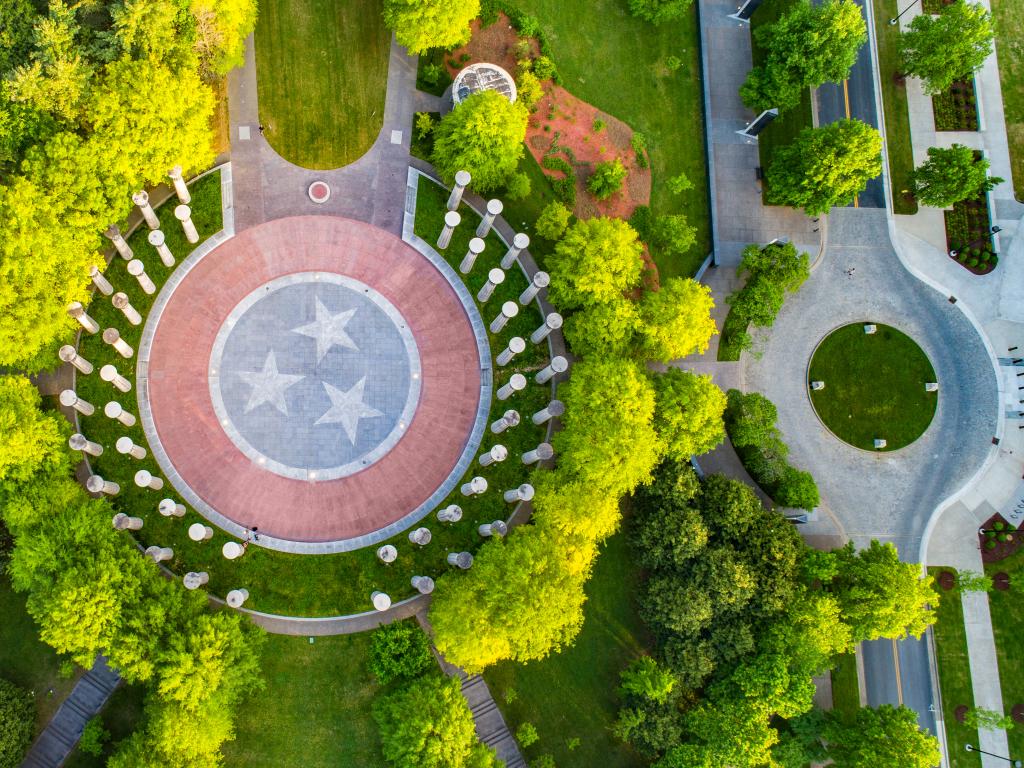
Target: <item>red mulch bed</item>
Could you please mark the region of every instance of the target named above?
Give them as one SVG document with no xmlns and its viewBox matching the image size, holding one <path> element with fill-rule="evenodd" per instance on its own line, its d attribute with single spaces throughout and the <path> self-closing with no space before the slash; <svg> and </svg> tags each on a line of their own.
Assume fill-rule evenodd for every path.
<svg viewBox="0 0 1024 768">
<path fill-rule="evenodd" d="M 955 587 L 955 575 L 950 571 L 941 571 L 938 577 L 938 584 L 943 590 L 948 591 Z"/>
<path fill-rule="evenodd" d="M 984 522 L 980 529 L 992 532 L 994 524 L 998 522 L 1003 524 L 1004 530 L 998 533 L 1007 533 L 1007 541 L 998 541 L 998 536 L 990 537 L 985 534 L 979 533 L 979 543 L 984 563 L 988 564 L 998 562 L 1013 554 L 1024 545 L 1024 536 L 1014 530 L 1012 525 L 1007 520 L 997 513 Z M 994 542 L 995 546 L 990 548 L 986 545 L 990 542 Z"/>
<path fill-rule="evenodd" d="M 1011 716 L 1015 722 L 1020 723 L 1024 723 L 1024 704 L 1017 704 L 1012 707 L 1011 712 Z"/>
<path fill-rule="evenodd" d="M 1010 576 L 1005 572 L 997 572 L 993 578 L 993 584 L 994 588 L 1000 591 L 1008 591 L 1010 588 Z"/>
<path fill-rule="evenodd" d="M 960 723 L 964 723 L 966 715 L 969 710 L 969 707 L 965 705 L 960 705 L 956 707 L 954 713 L 955 719 Z"/>
</svg>

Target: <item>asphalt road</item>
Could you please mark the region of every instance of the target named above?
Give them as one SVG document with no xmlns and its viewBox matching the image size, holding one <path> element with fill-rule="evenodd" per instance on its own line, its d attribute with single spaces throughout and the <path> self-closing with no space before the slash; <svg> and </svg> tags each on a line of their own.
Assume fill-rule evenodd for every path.
<svg viewBox="0 0 1024 768">
<path fill-rule="evenodd" d="M 904 705 L 916 711 L 920 727 L 936 734 L 936 724 L 928 657 L 927 635 L 920 640 L 911 638 L 899 642 L 887 639 L 862 643 L 862 653 L 864 664 L 867 702 L 869 706 L 876 707 L 883 704 Z"/>
</svg>

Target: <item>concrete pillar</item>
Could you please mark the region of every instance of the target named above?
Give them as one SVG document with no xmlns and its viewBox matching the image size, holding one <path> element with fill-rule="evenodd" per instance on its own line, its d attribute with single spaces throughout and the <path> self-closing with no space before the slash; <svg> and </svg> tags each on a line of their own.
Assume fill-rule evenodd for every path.
<svg viewBox="0 0 1024 768">
<path fill-rule="evenodd" d="M 130 437 L 124 436 L 117 439 L 115 446 L 116 450 L 121 454 L 130 456 L 138 460 L 146 459 L 147 453 L 145 448 L 134 443 Z"/>
<path fill-rule="evenodd" d="M 565 373 L 568 369 L 568 362 L 566 358 L 562 356 L 555 356 L 545 368 L 538 372 L 534 380 L 539 384 L 544 384 L 551 380 L 555 375 Z"/>
<path fill-rule="evenodd" d="M 223 557 L 229 560 L 234 560 L 239 558 L 245 553 L 245 548 L 236 542 L 232 541 L 227 541 L 222 547 L 222 553 Z"/>
<path fill-rule="evenodd" d="M 490 324 L 489 328 L 492 333 L 499 333 L 506 326 L 508 322 L 518 314 L 519 308 L 515 302 L 508 301 L 502 304 L 501 311 Z"/>
<path fill-rule="evenodd" d="M 501 260 L 500 264 L 501 268 L 507 270 L 513 265 L 521 252 L 529 246 L 530 240 L 529 236 L 524 233 L 517 233 L 513 239 L 513 243 Z"/>
<path fill-rule="evenodd" d="M 533 276 L 530 283 L 527 287 L 520 295 L 518 300 L 521 305 L 525 306 L 534 300 L 541 290 L 550 284 L 550 277 L 548 273 L 543 271 L 538 271 Z"/>
<path fill-rule="evenodd" d="M 154 477 L 148 470 L 138 470 L 134 476 L 134 481 L 137 486 L 141 488 L 146 488 L 152 490 L 162 490 L 164 486 L 163 480 L 158 477 Z"/>
<path fill-rule="evenodd" d="M 925 385 L 925 392 L 937 392 L 939 388 L 938 382 L 926 382 Z"/>
<path fill-rule="evenodd" d="M 173 548 L 154 546 L 146 547 L 145 555 L 150 558 L 156 563 L 169 560 L 173 558 Z"/>
<path fill-rule="evenodd" d="M 137 421 L 136 417 L 132 414 L 128 412 L 116 401 L 110 401 L 104 407 L 104 413 L 107 417 L 118 421 L 127 427 L 131 427 L 135 425 Z"/>
<path fill-rule="evenodd" d="M 131 358 L 134 354 L 133 348 L 121 338 L 119 331 L 115 328 L 108 328 L 103 331 L 102 338 L 104 342 L 110 345 L 125 359 Z"/>
<path fill-rule="evenodd" d="M 494 268 L 489 271 L 487 281 L 477 294 L 477 300 L 481 303 L 486 303 L 493 294 L 497 286 L 504 282 L 505 278 L 505 273 L 502 269 Z"/>
<path fill-rule="evenodd" d="M 461 520 L 463 513 L 461 507 L 454 504 L 452 504 L 437 512 L 437 519 L 442 522 L 454 523 Z"/>
<path fill-rule="evenodd" d="M 385 593 L 378 590 L 371 593 L 371 600 L 374 608 L 378 611 L 382 612 L 386 611 L 391 607 L 392 603 L 390 596 Z"/>
<path fill-rule="evenodd" d="M 176 194 L 181 203 L 186 204 L 191 203 L 191 196 L 188 188 L 183 178 L 182 170 L 182 165 L 175 165 L 169 172 L 169 176 L 172 181 Z"/>
<path fill-rule="evenodd" d="M 113 306 L 122 312 L 131 325 L 137 326 L 141 324 L 142 320 L 141 314 L 132 306 L 126 293 L 119 292 L 113 295 L 112 300 Z"/>
<path fill-rule="evenodd" d="M 144 524 L 143 518 L 129 516 L 123 513 L 116 513 L 112 519 L 112 525 L 115 530 L 138 530 L 142 528 Z"/>
<path fill-rule="evenodd" d="M 104 231 L 104 235 L 111 240 L 115 248 L 121 257 L 126 261 L 131 260 L 134 254 L 130 246 L 129 246 L 116 225 L 111 225 Z"/>
<path fill-rule="evenodd" d="M 490 231 L 496 218 L 503 210 L 503 204 L 501 200 L 497 199 L 490 199 L 486 205 L 486 211 L 476 231 L 476 236 L 480 238 L 486 237 Z"/>
<path fill-rule="evenodd" d="M 197 542 L 207 541 L 213 537 L 214 533 L 213 528 L 202 523 L 193 523 L 188 530 L 188 535 L 191 540 Z"/>
<path fill-rule="evenodd" d="M 385 564 L 389 564 L 393 562 L 397 559 L 398 553 L 397 549 L 392 545 L 388 544 L 380 547 L 375 551 L 378 559 Z"/>
<path fill-rule="evenodd" d="M 437 248 L 444 251 L 449 245 L 454 231 L 461 221 L 461 216 L 455 211 L 449 211 L 444 218 L 444 227 L 437 241 Z"/>
<path fill-rule="evenodd" d="M 503 537 L 507 534 L 508 528 L 506 522 L 499 520 L 489 523 L 481 524 L 477 529 L 480 536 L 485 538 L 493 536 Z"/>
<path fill-rule="evenodd" d="M 84 416 L 91 416 L 95 411 L 95 407 L 90 403 L 78 397 L 74 390 L 66 389 L 60 393 L 59 400 L 62 406 L 72 408 Z"/>
<path fill-rule="evenodd" d="M 477 258 L 485 249 L 485 241 L 480 238 L 472 238 L 469 243 L 467 252 L 459 266 L 460 273 L 464 275 L 469 274 L 472 270 Z"/>
<path fill-rule="evenodd" d="M 863 329 L 865 334 L 870 335 L 874 335 L 877 331 L 877 326 L 874 324 L 864 324 Z"/>
<path fill-rule="evenodd" d="M 810 381 L 811 390 L 815 391 L 819 391 L 825 389 L 825 382 L 820 380 Z"/>
<path fill-rule="evenodd" d="M 183 578 L 183 586 L 189 590 L 194 590 L 208 583 L 209 579 L 209 573 L 204 571 L 202 572 L 187 572 Z"/>
<path fill-rule="evenodd" d="M 155 247 L 162 262 L 165 266 L 170 267 L 175 264 L 175 259 L 172 253 L 166 244 L 166 239 L 164 234 L 161 230 L 157 229 L 149 233 L 147 240 L 150 244 Z"/>
<path fill-rule="evenodd" d="M 85 436 L 80 433 L 75 433 L 70 436 L 68 443 L 69 447 L 73 450 L 82 452 L 88 455 L 95 456 L 100 456 L 103 452 L 103 446 L 97 443 L 88 440 Z"/>
<path fill-rule="evenodd" d="M 226 602 L 229 607 L 237 609 L 241 607 L 249 597 L 249 592 L 245 589 L 235 589 L 228 592 L 226 596 Z"/>
<path fill-rule="evenodd" d="M 471 181 L 471 175 L 468 171 L 460 170 L 455 175 L 455 183 L 447 202 L 447 207 L 448 211 L 455 211 L 460 205 L 464 191 Z"/>
<path fill-rule="evenodd" d="M 505 412 L 502 417 L 492 423 L 490 428 L 492 433 L 499 434 L 510 428 L 517 426 L 521 420 L 520 414 L 516 410 L 510 409 Z"/>
<path fill-rule="evenodd" d="M 503 401 L 509 399 L 514 393 L 525 389 L 527 382 L 525 376 L 517 373 L 512 376 L 507 384 L 500 388 L 497 393 L 497 398 Z"/>
<path fill-rule="evenodd" d="M 879 438 L 875 438 L 873 441 L 874 449 L 884 449 L 887 445 L 887 440 Z"/>
<path fill-rule="evenodd" d="M 552 418 L 560 417 L 565 412 L 565 406 L 563 402 L 559 400 L 553 400 L 543 409 L 535 413 L 531 418 L 532 422 L 537 425 L 545 423 Z"/>
<path fill-rule="evenodd" d="M 157 230 L 160 226 L 159 220 L 149 202 L 149 197 L 147 192 L 143 190 L 132 195 L 132 200 L 139 208 L 147 224 L 151 230 Z"/>
<path fill-rule="evenodd" d="M 498 444 L 479 457 L 479 464 L 484 467 L 504 461 L 508 456 L 508 451 L 505 446 Z"/>
<path fill-rule="evenodd" d="M 184 203 L 175 207 L 174 214 L 181 224 L 185 235 L 188 242 L 194 244 L 199 242 L 199 234 L 195 225 L 191 218 L 191 210 L 189 206 Z"/>
<path fill-rule="evenodd" d="M 425 546 L 430 543 L 432 536 L 431 531 L 425 527 L 420 527 L 408 533 L 408 538 L 411 543 L 421 546 Z"/>
<path fill-rule="evenodd" d="M 120 486 L 116 483 L 107 480 L 96 474 L 89 476 L 86 482 L 86 487 L 88 491 L 95 494 L 116 495 L 120 490 Z"/>
<path fill-rule="evenodd" d="M 121 376 L 113 365 L 108 364 L 101 367 L 99 375 L 102 380 L 111 383 L 117 389 L 122 392 L 126 393 L 131 390 L 131 383 L 125 377 Z"/>
<path fill-rule="evenodd" d="M 165 517 L 183 517 L 186 513 L 186 507 L 182 504 L 176 502 L 172 499 L 166 498 L 159 502 L 158 509 L 159 513 Z"/>
<path fill-rule="evenodd" d="M 563 319 L 561 315 L 553 312 L 548 314 L 544 323 L 531 334 L 530 339 L 534 344 L 538 344 L 542 342 L 554 331 L 562 327 Z"/>
<path fill-rule="evenodd" d="M 422 594 L 429 594 L 433 592 L 435 585 L 433 579 L 427 576 L 418 576 L 414 575 L 411 580 L 412 587 Z"/>
<path fill-rule="evenodd" d="M 448 564 L 467 571 L 473 565 L 473 555 L 467 551 L 457 553 L 452 552 L 447 555 L 447 560 Z"/>
<path fill-rule="evenodd" d="M 59 349 L 58 354 L 59 358 L 62 362 L 69 363 L 83 374 L 87 375 L 93 373 L 94 367 L 90 361 L 79 355 L 73 346 L 69 345 L 64 345 Z"/>
<path fill-rule="evenodd" d="M 528 501 L 532 499 L 534 495 L 534 490 L 533 486 L 527 483 L 520 486 L 518 488 L 509 490 L 504 493 L 504 500 L 508 503 L 516 503 L 522 501 Z"/>
<path fill-rule="evenodd" d="M 134 259 L 128 263 L 127 268 L 128 273 L 137 279 L 140 287 L 147 295 L 153 295 L 156 291 L 156 286 L 152 280 L 145 271 L 145 267 L 142 261 L 138 259 Z"/>
<path fill-rule="evenodd" d="M 509 340 L 508 346 L 497 356 L 496 361 L 499 366 L 507 365 L 516 355 L 522 353 L 526 347 L 525 340 L 520 337 L 514 337 Z"/>
<path fill-rule="evenodd" d="M 90 267 L 89 273 L 91 281 L 98 291 L 104 295 L 109 296 L 113 293 L 113 286 L 106 278 L 98 267 L 94 265 Z"/>
<path fill-rule="evenodd" d="M 468 497 L 478 496 L 486 492 L 488 485 L 487 481 L 482 477 L 477 476 L 461 486 L 461 494 Z"/>
<path fill-rule="evenodd" d="M 533 464 L 542 461 L 546 461 L 554 457 L 553 447 L 548 443 L 544 442 L 539 444 L 536 448 L 526 452 L 521 457 L 524 464 Z"/>
<path fill-rule="evenodd" d="M 98 323 L 87 313 L 84 307 L 81 303 L 76 301 L 68 305 L 67 311 L 68 315 L 77 321 L 88 333 L 93 334 L 99 331 L 100 327 Z"/>
</svg>

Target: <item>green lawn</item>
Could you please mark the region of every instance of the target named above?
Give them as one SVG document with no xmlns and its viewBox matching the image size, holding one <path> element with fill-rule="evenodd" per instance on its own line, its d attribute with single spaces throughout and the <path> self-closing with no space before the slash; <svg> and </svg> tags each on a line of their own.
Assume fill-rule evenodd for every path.
<svg viewBox="0 0 1024 768">
<path fill-rule="evenodd" d="M 974 702 L 961 599 L 955 591 L 941 591 L 941 598 L 936 609 L 937 621 L 933 628 L 945 725 L 951 768 L 981 768 L 980 755 L 966 752 L 964 745 L 970 743 L 977 745 L 978 731 L 957 722 L 954 714 L 957 707 L 961 705 L 973 707 Z M 952 569 L 930 566 L 929 573 L 937 579 L 939 572 Z"/>
<path fill-rule="evenodd" d="M 903 191 L 910 189 L 914 164 L 911 140 L 908 104 L 905 84 L 894 82 L 893 77 L 899 69 L 897 44 L 900 34 L 900 25 L 889 25 L 888 20 L 898 14 L 898 0 L 873 0 L 880 77 L 885 121 L 887 148 L 894 212 L 898 214 L 915 214 L 918 209 L 916 200 L 906 198 Z"/>
<path fill-rule="evenodd" d="M 236 715 L 236 739 L 224 745 L 225 768 L 385 768 L 370 707 L 377 687 L 366 669 L 369 634 L 351 636 L 319 637 L 311 644 L 309 638 L 270 635 L 263 653 L 262 672 L 267 687 L 244 701 Z"/>
<path fill-rule="evenodd" d="M 989 597 L 991 614 L 995 639 L 1004 708 L 1009 713 L 1014 705 L 1024 703 L 1024 601 L 1020 598 L 1024 586 L 1024 549 L 997 563 L 986 566 L 986 573 L 991 576 L 1003 571 L 1010 575 L 1011 587 L 1009 591 L 994 590 Z M 1011 755 L 1017 759 L 1024 759 L 1024 727 L 1018 724 L 1008 735 Z"/>
<path fill-rule="evenodd" d="M 1006 127 L 1009 143 L 1015 192 L 1018 200 L 1024 200 L 1024 19 L 1019 0 L 991 0 L 996 32 L 996 44 L 1003 94 Z"/>
<path fill-rule="evenodd" d="M 86 754 L 76 748 L 65 764 L 65 768 L 102 768 L 116 748 L 118 742 L 131 734 L 140 723 L 146 689 L 142 685 L 130 686 L 122 684 L 115 691 L 100 715 L 103 727 L 109 734 L 109 739 L 106 743 L 102 754 L 97 756 Z"/>
<path fill-rule="evenodd" d="M 620 533 L 608 540 L 597 561 L 593 577 L 588 584 L 584 628 L 573 646 L 544 660 L 527 664 L 502 663 L 488 670 L 485 677 L 512 730 L 525 721 L 536 726 L 541 741 L 524 751 L 528 760 L 552 753 L 559 768 L 636 768 L 648 764 L 633 749 L 617 741 L 610 731 L 620 706 L 617 690 L 620 671 L 645 650 L 648 643 L 645 629 L 638 616 L 634 599 L 639 585 L 639 575 L 624 533 Z M 578 748 L 570 749 L 569 741 L 576 738 L 581 742 Z M 515 700 L 508 704 L 507 696 L 514 689 Z"/>
<path fill-rule="evenodd" d="M 821 343 L 813 355 L 808 373 L 809 381 L 819 380 L 825 383 L 824 389 L 811 392 L 811 399 L 818 416 L 837 437 L 859 448 L 873 450 L 873 440 L 880 437 L 888 441 L 885 450 L 893 450 L 906 446 L 918 438 L 930 425 L 937 403 L 937 393 L 925 392 L 925 383 L 936 381 L 934 369 L 920 347 L 909 337 L 892 327 L 878 324 L 876 334 L 865 334 L 862 323 L 854 323 L 836 330 Z"/>
<path fill-rule="evenodd" d="M 308 168 L 323 169 L 340 167 L 355 161 L 371 147 L 383 124 L 390 38 L 382 18 L 382 0 L 263 0 L 255 35 L 260 119 L 265 128 L 265 136 L 277 152 L 291 162 Z"/>
<path fill-rule="evenodd" d="M 832 681 L 833 711 L 847 722 L 852 722 L 861 706 L 859 683 L 856 662 L 856 657 L 854 653 L 848 653 L 835 658 L 830 672 Z"/>
</svg>

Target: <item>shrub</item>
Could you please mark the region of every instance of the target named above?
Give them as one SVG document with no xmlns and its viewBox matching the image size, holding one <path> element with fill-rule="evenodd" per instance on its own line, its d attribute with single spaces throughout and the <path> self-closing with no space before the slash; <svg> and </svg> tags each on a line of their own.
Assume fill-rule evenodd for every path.
<svg viewBox="0 0 1024 768">
<path fill-rule="evenodd" d="M 672 73 L 678 70 L 683 66 L 683 61 L 678 57 L 674 55 L 670 55 L 666 60 L 666 66 Z"/>
<path fill-rule="evenodd" d="M 671 193 L 677 195 L 693 188 L 693 185 L 685 173 L 681 173 L 667 180 L 666 186 Z"/>
<path fill-rule="evenodd" d="M 600 118 L 595 118 L 593 122 L 592 127 L 593 132 L 597 133 L 605 129 L 606 125 L 605 121 Z"/>
<path fill-rule="evenodd" d="M 687 252 L 696 242 L 696 229 L 688 224 L 686 217 L 681 214 L 658 216 L 649 227 L 649 242 L 670 256 L 680 256 Z"/>
<path fill-rule="evenodd" d="M 534 725 L 528 722 L 524 722 L 517 728 L 515 733 L 516 739 L 523 748 L 527 748 L 535 743 L 539 740 L 539 736 Z"/>
<path fill-rule="evenodd" d="M 525 173 L 517 172 L 510 177 L 506 187 L 506 197 L 511 200 L 522 200 L 529 196 L 531 191 L 531 183 L 529 178 Z"/>
<path fill-rule="evenodd" d="M 20 763 L 31 741 L 35 716 L 33 694 L 0 677 L 0 768 L 16 768 Z"/>
<path fill-rule="evenodd" d="M 976 258 L 972 257 L 967 262 L 970 267 L 974 268 L 978 266 L 979 262 L 980 261 Z"/>
<path fill-rule="evenodd" d="M 535 229 L 538 235 L 552 241 L 560 239 L 568 226 L 571 214 L 570 210 L 560 202 L 555 201 L 548 204 L 543 210 L 535 223 Z"/>
<path fill-rule="evenodd" d="M 531 761 L 531 768 L 557 768 L 553 755 L 545 754 Z"/>
<path fill-rule="evenodd" d="M 78 749 L 87 754 L 99 757 L 102 753 L 104 743 L 109 740 L 110 736 L 109 732 L 103 728 L 102 720 L 99 716 L 95 716 L 88 721 L 84 728 L 79 741 Z"/>
<path fill-rule="evenodd" d="M 420 140 L 425 139 L 433 132 L 435 126 L 435 121 L 431 114 L 427 112 L 417 112 L 415 120 L 415 129 Z"/>
<path fill-rule="evenodd" d="M 440 65 L 434 62 L 424 65 L 420 74 L 423 81 L 430 85 L 437 85 L 440 79 L 442 73 L 442 69 Z"/>
<path fill-rule="evenodd" d="M 638 167 L 642 169 L 648 168 L 649 164 L 647 156 L 647 140 L 645 135 L 641 133 L 634 133 L 631 139 L 631 145 L 634 151 Z"/>
<path fill-rule="evenodd" d="M 531 71 L 522 71 L 517 80 L 517 98 L 530 112 L 534 111 L 537 103 L 544 95 L 543 88 L 539 79 Z"/>
<path fill-rule="evenodd" d="M 576 199 L 576 175 L 572 165 L 565 159 L 556 155 L 546 155 L 542 161 L 542 167 L 551 170 L 560 171 L 565 175 L 560 178 L 548 175 L 556 196 L 561 202 L 571 207 L 575 205 Z"/>
<path fill-rule="evenodd" d="M 433 664 L 427 636 L 411 621 L 404 621 L 382 626 L 373 633 L 370 648 L 369 669 L 382 685 L 400 678 L 413 678 L 421 674 Z"/>
<path fill-rule="evenodd" d="M 545 55 L 543 55 L 534 60 L 532 68 L 534 74 L 541 80 L 553 79 L 557 73 L 557 69 L 552 59 Z"/>
<path fill-rule="evenodd" d="M 627 175 L 627 171 L 619 159 L 599 163 L 587 182 L 588 191 L 598 200 L 606 200 L 620 190 Z"/>
</svg>

